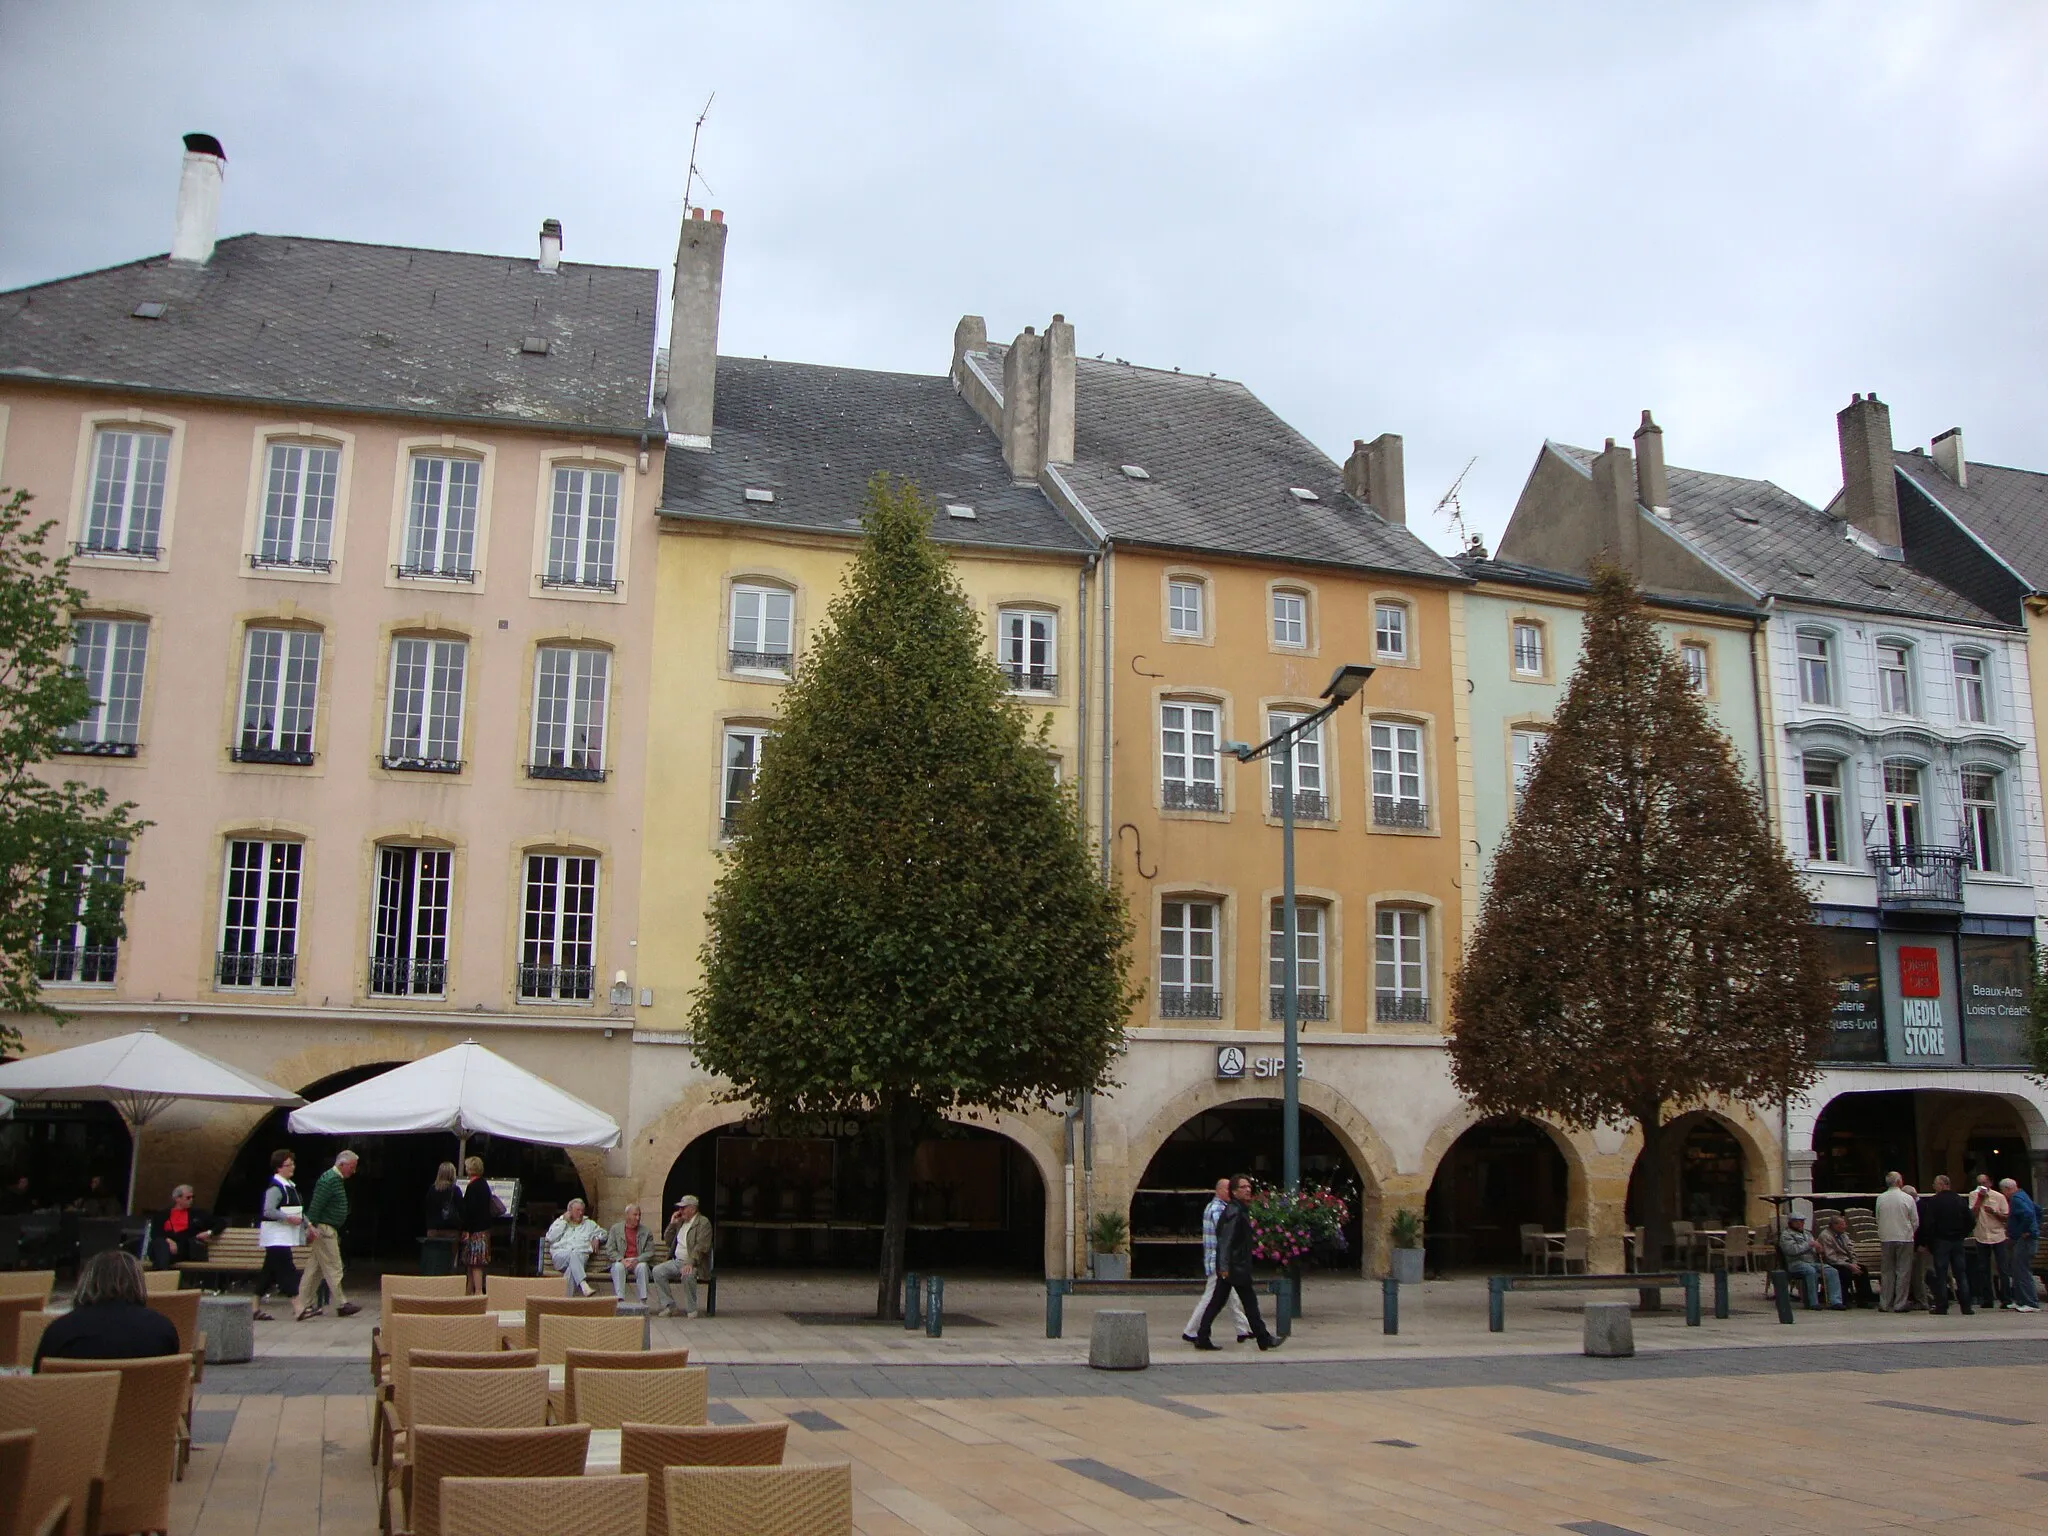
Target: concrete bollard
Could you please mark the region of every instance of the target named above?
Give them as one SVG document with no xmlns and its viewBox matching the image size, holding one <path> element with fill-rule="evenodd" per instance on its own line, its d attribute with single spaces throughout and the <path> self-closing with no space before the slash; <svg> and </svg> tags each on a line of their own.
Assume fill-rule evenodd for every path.
<svg viewBox="0 0 2048 1536">
<path fill-rule="evenodd" d="M 248 1296 L 204 1295 L 199 1301 L 197 1329 L 206 1336 L 205 1360 L 209 1363 L 241 1363 L 251 1361 L 254 1353 L 253 1302 Z"/>
<path fill-rule="evenodd" d="M 1091 1330 L 1089 1363 L 1092 1368 L 1102 1370 L 1141 1370 L 1149 1367 L 1149 1339 L 1147 1314 L 1139 1310 L 1102 1310 L 1094 1315 Z"/>
<path fill-rule="evenodd" d="M 1584 1308 L 1584 1353 L 1589 1356 L 1608 1358 L 1631 1358 L 1634 1353 L 1631 1312 L 1628 1304 L 1620 1302 L 1587 1303 Z"/>
</svg>

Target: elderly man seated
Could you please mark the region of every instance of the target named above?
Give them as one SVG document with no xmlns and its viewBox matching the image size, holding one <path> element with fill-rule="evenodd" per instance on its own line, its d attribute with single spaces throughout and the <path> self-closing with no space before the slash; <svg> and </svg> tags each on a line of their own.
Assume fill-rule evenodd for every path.
<svg viewBox="0 0 2048 1536">
<path fill-rule="evenodd" d="M 1814 1239 L 1806 1230 L 1806 1218 L 1796 1214 L 1787 1218 L 1786 1227 L 1779 1235 L 1778 1246 L 1783 1266 L 1801 1285 L 1809 1309 L 1820 1309 L 1817 1281 L 1824 1281 L 1829 1307 L 1839 1310 L 1842 1305 L 1840 1279 L 1832 1266 L 1818 1261 Z"/>
<path fill-rule="evenodd" d="M 1816 1257 L 1829 1270 L 1831 1305 L 1839 1307 L 1849 1284 L 1856 1285 L 1856 1306 L 1869 1307 L 1875 1303 L 1867 1268 L 1857 1261 L 1844 1215 L 1836 1214 L 1830 1218 L 1824 1230 L 1815 1237 L 1814 1246 Z"/>
</svg>

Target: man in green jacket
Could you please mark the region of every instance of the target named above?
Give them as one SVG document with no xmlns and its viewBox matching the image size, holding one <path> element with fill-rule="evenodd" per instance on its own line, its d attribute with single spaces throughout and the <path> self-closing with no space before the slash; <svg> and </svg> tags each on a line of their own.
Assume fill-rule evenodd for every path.
<svg viewBox="0 0 2048 1536">
<path fill-rule="evenodd" d="M 340 1229 L 346 1225 L 350 1210 L 345 1180 L 353 1176 L 359 1159 L 353 1151 L 343 1150 L 331 1168 L 319 1176 L 303 1216 L 309 1239 L 308 1255 L 296 1303 L 296 1319 L 302 1321 L 325 1310 L 315 1304 L 320 1284 L 324 1278 L 336 1307 L 337 1317 L 354 1316 L 361 1308 L 346 1299 L 342 1284 L 343 1266 L 338 1240 Z"/>
</svg>

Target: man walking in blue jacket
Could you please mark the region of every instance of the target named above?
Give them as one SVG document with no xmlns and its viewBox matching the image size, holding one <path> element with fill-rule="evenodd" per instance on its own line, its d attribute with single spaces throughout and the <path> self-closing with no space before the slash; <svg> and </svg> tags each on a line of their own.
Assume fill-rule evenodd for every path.
<svg viewBox="0 0 2048 1536">
<path fill-rule="evenodd" d="M 2033 1274 L 2033 1264 L 2040 1236 L 2040 1207 L 2010 1177 L 1998 1185 L 2008 1202 L 2007 1239 L 2002 1256 L 2006 1265 L 2006 1306 L 2012 1310 L 2031 1312 L 2040 1310 L 2038 1291 Z"/>
</svg>

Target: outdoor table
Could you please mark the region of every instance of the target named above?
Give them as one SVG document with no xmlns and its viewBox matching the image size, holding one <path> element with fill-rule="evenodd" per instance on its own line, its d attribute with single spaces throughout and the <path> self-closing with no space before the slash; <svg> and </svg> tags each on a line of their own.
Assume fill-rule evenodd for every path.
<svg viewBox="0 0 2048 1536">
<path fill-rule="evenodd" d="M 622 1431 L 618 1429 L 593 1429 L 590 1433 L 584 1470 L 586 1476 L 615 1474 L 619 1473 L 622 1451 Z"/>
<path fill-rule="evenodd" d="M 1540 1234 L 1546 1249 L 1544 1260 L 1544 1272 L 1548 1274 L 1549 1260 L 1551 1256 L 1561 1256 L 1568 1233 L 1561 1232 L 1544 1232 Z"/>
</svg>

